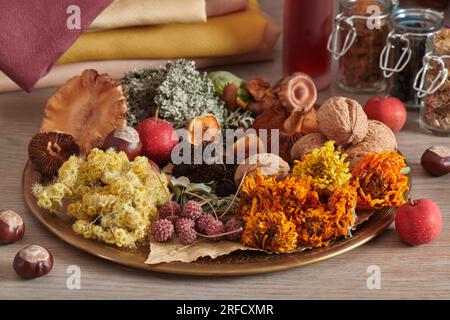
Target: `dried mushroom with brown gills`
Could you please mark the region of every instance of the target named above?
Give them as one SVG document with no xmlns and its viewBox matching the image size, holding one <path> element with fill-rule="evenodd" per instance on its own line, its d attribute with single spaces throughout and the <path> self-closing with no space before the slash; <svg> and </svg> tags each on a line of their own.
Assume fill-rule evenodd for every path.
<svg viewBox="0 0 450 320">
<path fill-rule="evenodd" d="M 277 155 L 269 153 L 262 153 L 258 154 L 252 155 L 241 164 L 239 166 L 236 171 L 234 176 L 236 184 L 239 185 L 246 175 L 255 173 L 257 169 L 260 169 L 262 173 L 268 176 L 274 176 L 280 179 L 286 178 L 289 174 L 290 168 L 289 164 Z"/>
<path fill-rule="evenodd" d="M 360 143 L 365 137 L 368 131 L 368 119 L 361 105 L 355 100 L 344 97 L 334 96 L 325 101 L 318 110 L 317 115 L 318 126 L 321 133 L 325 135 L 330 140 L 335 141 L 336 144 L 340 146 L 346 146 Z"/>
<path fill-rule="evenodd" d="M 297 141 L 292 148 L 290 154 L 292 160 L 301 160 L 304 155 L 312 152 L 313 150 L 322 148 L 327 140 L 325 136 L 320 133 L 312 133 L 304 136 Z"/>
<path fill-rule="evenodd" d="M 378 153 L 384 151 L 394 151 L 398 148 L 397 141 L 395 135 L 391 129 L 383 123 L 379 121 L 375 120 L 368 120 L 368 132 L 366 136 L 363 141 L 346 149 L 344 151 L 348 156 L 347 160 L 350 164 L 350 170 L 352 170 L 364 157 L 370 153 Z"/>
<path fill-rule="evenodd" d="M 196 117 L 189 122 L 187 129 L 187 138 L 189 142 L 194 145 L 200 145 L 204 142 L 214 142 L 216 138 L 217 134 L 219 134 L 221 130 L 221 126 L 220 122 L 217 117 L 211 114 L 207 114 L 205 115 Z"/>
<path fill-rule="evenodd" d="M 280 156 L 287 161 L 291 161 L 290 156 L 290 150 L 297 140 L 304 134 L 310 133 L 318 131 L 316 117 L 316 113 L 313 107 L 317 97 L 317 91 L 313 81 L 308 75 L 301 73 L 296 73 L 283 79 L 277 83 L 273 89 L 265 83 L 260 80 L 249 81 L 248 89 L 258 103 L 262 103 L 264 111 L 254 121 L 253 128 L 257 130 L 264 129 L 279 129 Z M 269 135 L 269 142 L 273 137 Z"/>
<path fill-rule="evenodd" d="M 28 152 L 30 161 L 39 172 L 45 176 L 55 176 L 62 165 L 71 156 L 80 154 L 80 149 L 74 139 L 70 134 L 59 132 L 47 132 L 45 133 L 38 133 L 32 138 L 28 146 Z"/>
<path fill-rule="evenodd" d="M 82 74 L 71 79 L 59 88 L 48 101 L 45 110 L 44 118 L 41 127 L 41 132 L 64 132 L 72 135 L 79 146 L 82 154 L 88 154 L 91 149 L 102 146 L 107 135 L 111 132 L 120 127 L 126 126 L 127 123 L 124 117 L 127 111 L 126 99 L 121 86 L 114 81 L 106 74 L 100 74 L 94 70 L 85 70 Z"/>
</svg>

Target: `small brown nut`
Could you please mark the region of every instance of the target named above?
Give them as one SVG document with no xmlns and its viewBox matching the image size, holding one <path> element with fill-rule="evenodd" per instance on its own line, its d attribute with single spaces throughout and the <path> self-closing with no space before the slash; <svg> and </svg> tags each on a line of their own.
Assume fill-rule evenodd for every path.
<svg viewBox="0 0 450 320">
<path fill-rule="evenodd" d="M 358 144 L 364 139 L 368 131 L 368 119 L 361 105 L 355 100 L 343 97 L 334 96 L 328 99 L 322 104 L 317 113 L 317 119 L 320 132 L 326 136 L 330 140 L 335 141 L 336 144 L 340 146 L 345 146 L 351 144 Z"/>
<path fill-rule="evenodd" d="M 240 164 L 237 170 L 236 170 L 234 178 L 237 185 L 239 185 L 244 177 L 255 172 L 259 168 L 263 174 L 270 176 L 275 176 L 280 179 L 285 178 L 289 174 L 290 168 L 288 163 L 278 156 L 274 154 L 268 153 L 262 153 L 253 155 L 246 159 L 244 163 Z"/>
<path fill-rule="evenodd" d="M 5 244 L 11 244 L 20 240 L 23 238 L 25 230 L 25 225 L 23 220 L 21 216 L 17 213 L 11 210 L 0 211 L 0 244 L 4 245 Z"/>
<path fill-rule="evenodd" d="M 437 177 L 445 175 L 450 173 L 450 148 L 442 146 L 432 146 L 424 152 L 421 158 L 421 164 L 425 171 L 429 174 Z"/>
<path fill-rule="evenodd" d="M 53 266 L 53 258 L 51 254 L 48 250 L 41 246 L 37 245 L 31 245 L 26 247 L 19 251 L 15 257 L 13 264 L 15 270 L 18 275 L 26 279 L 41 277 L 47 274 L 52 270 Z"/>
<path fill-rule="evenodd" d="M 142 143 L 140 139 L 139 134 L 134 128 L 128 126 L 124 126 L 115 130 L 108 135 L 105 140 L 103 147 L 104 150 L 111 148 L 115 149 L 117 152 L 122 151 L 126 153 L 129 160 L 132 161 L 141 154 L 142 148 Z"/>
<path fill-rule="evenodd" d="M 368 132 L 364 140 L 360 143 L 352 146 L 348 148 L 344 151 L 348 156 L 347 160 L 350 164 L 350 170 L 352 170 L 367 154 L 372 152 L 376 153 L 384 151 L 394 151 L 398 148 L 397 141 L 395 135 L 389 127 L 379 121 L 373 120 L 368 120 Z"/>
<path fill-rule="evenodd" d="M 304 136 L 297 141 L 292 148 L 290 154 L 292 160 L 300 160 L 306 154 L 311 153 L 314 149 L 318 149 L 322 147 L 327 141 L 326 137 L 319 133 L 312 133 Z"/>
</svg>

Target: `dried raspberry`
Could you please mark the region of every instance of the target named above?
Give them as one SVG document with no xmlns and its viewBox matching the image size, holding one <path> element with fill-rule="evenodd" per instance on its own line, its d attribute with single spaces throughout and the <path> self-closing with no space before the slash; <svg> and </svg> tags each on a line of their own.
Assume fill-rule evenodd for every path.
<svg viewBox="0 0 450 320">
<path fill-rule="evenodd" d="M 220 221 L 218 219 L 214 219 L 210 221 L 206 228 L 206 233 L 208 236 L 212 236 L 219 235 L 223 234 L 225 230 L 224 224 Z M 208 238 L 214 241 L 218 241 L 222 240 L 223 237 L 221 236 L 216 236 L 218 237 L 214 237 Z"/>
<path fill-rule="evenodd" d="M 226 233 L 236 231 L 236 232 L 229 234 L 225 236 L 227 240 L 232 241 L 240 241 L 242 236 L 243 232 L 242 226 L 240 221 L 233 219 L 231 219 L 225 223 L 225 231 Z"/>
<path fill-rule="evenodd" d="M 187 218 L 194 220 L 198 219 L 202 214 L 202 210 L 201 206 L 198 202 L 190 200 L 185 203 L 182 211 L 181 216 Z"/>
<path fill-rule="evenodd" d="M 212 215 L 208 214 L 202 214 L 196 221 L 196 228 L 199 233 L 206 234 L 206 229 L 212 220 L 216 220 L 215 219 Z"/>
<path fill-rule="evenodd" d="M 193 227 L 184 227 L 179 234 L 179 242 L 185 245 L 189 245 L 193 243 L 194 243 L 197 238 L 197 235 Z"/>
<path fill-rule="evenodd" d="M 177 233 L 181 233 L 183 229 L 188 228 L 192 228 L 193 230 L 195 226 L 195 222 L 193 220 L 186 218 L 179 218 L 175 223 L 175 229 Z"/>
<path fill-rule="evenodd" d="M 161 219 L 167 219 L 167 218 L 175 215 L 176 216 L 180 216 L 182 211 L 181 206 L 177 203 L 174 201 L 168 201 L 161 206 L 158 211 L 160 220 Z"/>
<path fill-rule="evenodd" d="M 166 242 L 173 236 L 174 232 L 174 227 L 171 221 L 170 221 L 166 219 L 161 219 L 152 223 L 151 228 L 151 236 L 152 234 L 154 240 L 158 242 Z"/>
</svg>

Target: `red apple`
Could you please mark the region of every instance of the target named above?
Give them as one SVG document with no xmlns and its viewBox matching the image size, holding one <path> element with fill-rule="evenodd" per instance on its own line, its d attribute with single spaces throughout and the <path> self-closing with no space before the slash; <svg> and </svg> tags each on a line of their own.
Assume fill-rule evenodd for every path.
<svg viewBox="0 0 450 320">
<path fill-rule="evenodd" d="M 393 132 L 398 132 L 402 129 L 405 124 L 407 117 L 407 112 L 405 106 L 402 101 L 398 99 L 393 97 L 386 96 L 384 97 L 373 97 L 369 99 L 365 105 L 364 110 L 367 115 L 369 119 L 377 120 L 383 123 L 389 127 Z"/>
<path fill-rule="evenodd" d="M 418 200 L 411 200 L 407 203 L 398 209 L 395 221 L 395 227 L 401 238 L 405 242 L 411 245 L 419 245 L 428 243 L 438 238 L 442 228 L 442 215 L 438 206 L 432 201 L 428 199 L 420 199 Z"/>
<path fill-rule="evenodd" d="M 142 154 L 159 165 L 165 165 L 170 160 L 172 149 L 176 146 L 179 141 L 179 138 L 172 125 L 157 117 L 153 117 L 143 121 L 138 125 L 136 129 L 138 132 L 143 145 L 142 150 Z"/>
</svg>

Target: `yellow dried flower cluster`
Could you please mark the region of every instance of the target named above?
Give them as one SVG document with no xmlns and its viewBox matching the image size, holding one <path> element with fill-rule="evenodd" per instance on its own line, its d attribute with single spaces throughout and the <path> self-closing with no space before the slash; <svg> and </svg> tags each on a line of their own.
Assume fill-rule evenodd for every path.
<svg viewBox="0 0 450 320">
<path fill-rule="evenodd" d="M 76 219 L 72 227 L 75 232 L 89 239 L 94 239 L 121 247 L 132 248 L 145 241 L 151 221 L 157 214 L 157 207 L 167 201 L 170 194 L 167 187 L 168 181 L 165 175 L 156 172 L 145 157 L 138 157 L 133 161 L 129 161 L 125 153 L 112 150 L 103 151 L 98 149 L 93 149 L 86 159 L 75 156 L 70 157 L 60 168 L 56 182 L 47 186 L 37 185 L 33 187 L 33 192 L 37 198 L 37 205 L 56 214 L 67 202 L 67 215 Z"/>
<path fill-rule="evenodd" d="M 335 150 L 334 143 L 333 141 L 327 141 L 322 148 L 313 150 L 310 154 L 305 155 L 301 161 L 294 161 L 293 175 L 302 178 L 310 176 L 312 177 L 312 183 L 315 189 L 329 192 L 333 192 L 338 188 L 348 183 L 352 176 L 349 170 L 349 163 L 345 161 L 347 155 Z"/>
</svg>

